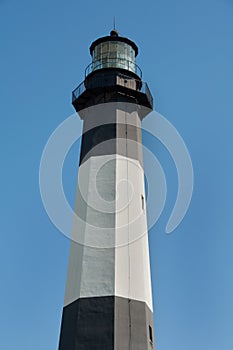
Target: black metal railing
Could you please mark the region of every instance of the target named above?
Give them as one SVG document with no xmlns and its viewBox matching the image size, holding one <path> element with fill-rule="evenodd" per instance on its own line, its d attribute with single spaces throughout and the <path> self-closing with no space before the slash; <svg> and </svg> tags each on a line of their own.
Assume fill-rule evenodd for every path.
<svg viewBox="0 0 233 350">
<path fill-rule="evenodd" d="M 141 79 L 142 77 L 142 72 L 140 68 L 135 62 L 122 58 L 102 58 L 99 60 L 94 61 L 87 66 L 85 70 L 85 77 L 94 71 L 106 68 L 118 68 L 127 70 L 132 72 L 139 76 Z"/>
<path fill-rule="evenodd" d="M 153 97 L 149 88 L 148 84 L 146 82 L 142 82 L 142 86 L 140 91 L 146 94 L 147 97 L 149 101 L 151 106 L 153 107 Z"/>
<path fill-rule="evenodd" d="M 76 89 L 72 91 L 72 102 L 74 102 L 86 89 L 85 85 L 85 81 L 84 81 L 80 83 Z"/>
<path fill-rule="evenodd" d="M 147 97 L 151 106 L 153 106 L 153 97 L 148 86 L 146 82 L 142 82 L 141 80 L 133 79 L 127 79 L 124 75 L 118 74 L 117 76 L 122 79 L 117 80 L 117 82 L 113 80 L 109 80 L 108 84 L 104 79 L 101 79 L 95 80 L 95 86 L 91 87 L 92 88 L 100 88 L 106 86 L 113 86 L 117 85 L 122 86 L 135 91 L 135 90 L 144 93 Z M 77 88 L 72 92 L 72 102 L 79 98 L 80 95 L 85 91 L 89 89 L 90 89 L 90 87 L 88 88 L 86 80 L 83 81 L 83 82 L 79 84 Z M 113 75 L 114 79 L 117 75 Z M 131 87 L 134 85 L 134 88 Z M 110 77 L 108 74 L 108 78 Z"/>
<path fill-rule="evenodd" d="M 142 85 L 140 91 L 146 95 L 149 101 L 151 106 L 153 107 L 153 97 L 151 93 L 147 83 L 146 82 L 142 82 Z"/>
</svg>

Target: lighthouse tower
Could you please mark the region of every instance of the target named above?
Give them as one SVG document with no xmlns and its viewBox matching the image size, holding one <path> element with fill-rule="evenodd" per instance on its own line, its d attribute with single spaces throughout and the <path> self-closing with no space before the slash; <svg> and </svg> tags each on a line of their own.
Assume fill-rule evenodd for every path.
<svg viewBox="0 0 233 350">
<path fill-rule="evenodd" d="M 93 42 L 90 47 L 92 62 L 85 70 L 85 80 L 72 92 L 72 103 L 83 122 L 83 129 L 74 219 L 66 288 L 60 335 L 59 350 L 142 350 L 155 349 L 149 254 L 142 147 L 141 125 L 142 119 L 153 109 L 153 99 L 147 84 L 142 81 L 142 73 L 136 62 L 138 48 L 135 43 L 127 38 L 120 36 L 114 28 L 108 36 L 102 37 Z"/>
</svg>

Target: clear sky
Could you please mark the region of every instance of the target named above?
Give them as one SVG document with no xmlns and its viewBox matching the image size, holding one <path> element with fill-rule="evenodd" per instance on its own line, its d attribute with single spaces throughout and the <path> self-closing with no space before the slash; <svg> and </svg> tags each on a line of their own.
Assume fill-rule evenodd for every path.
<svg viewBox="0 0 233 350">
<path fill-rule="evenodd" d="M 0 69 L 1 129 L 1 179 L 0 330 L 0 350 L 57 350 L 65 286 L 69 249 L 69 241 L 53 226 L 44 210 L 40 197 L 38 175 L 41 153 L 48 138 L 55 128 L 73 112 L 71 104 L 71 91 L 83 80 L 85 67 L 90 61 L 88 48 L 92 40 L 109 33 L 115 14 L 119 33 L 135 40 L 140 49 L 138 63 L 143 71 L 143 79 L 148 82 L 155 99 L 155 109 L 173 123 L 184 139 L 192 157 L 195 179 L 193 198 L 187 215 L 179 227 L 170 235 L 165 235 L 165 227 L 175 200 L 177 188 L 177 175 L 172 161 L 164 148 L 145 136 L 144 140 L 157 153 L 166 174 L 168 185 L 168 196 L 165 209 L 155 228 L 150 231 L 151 266 L 154 295 L 156 350 L 233 350 L 233 215 L 232 208 L 233 188 L 232 184 L 233 114 L 233 4 L 232 0 L 197 0 L 109 1 L 103 0 L 88 2 L 52 0 L 28 1 L 0 0 L 0 38 L 1 61 Z M 78 164 L 78 145 L 69 152 L 64 168 L 64 185 L 69 201 L 73 203 Z"/>
</svg>

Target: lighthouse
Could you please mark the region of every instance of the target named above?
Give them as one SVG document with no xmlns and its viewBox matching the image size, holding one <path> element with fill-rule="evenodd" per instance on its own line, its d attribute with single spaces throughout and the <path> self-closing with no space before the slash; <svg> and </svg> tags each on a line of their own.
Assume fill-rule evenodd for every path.
<svg viewBox="0 0 233 350">
<path fill-rule="evenodd" d="M 132 40 L 121 36 L 114 28 L 109 35 L 97 39 L 90 45 L 91 62 L 85 70 L 85 79 L 72 93 L 72 103 L 79 116 L 83 121 L 83 126 L 75 207 L 75 217 L 73 225 L 64 304 L 63 309 L 59 345 L 59 350 L 144 350 L 155 349 L 150 268 L 143 161 L 141 123 L 153 108 L 153 98 L 147 85 L 142 78 L 142 72 L 136 63 L 139 48 Z"/>
</svg>

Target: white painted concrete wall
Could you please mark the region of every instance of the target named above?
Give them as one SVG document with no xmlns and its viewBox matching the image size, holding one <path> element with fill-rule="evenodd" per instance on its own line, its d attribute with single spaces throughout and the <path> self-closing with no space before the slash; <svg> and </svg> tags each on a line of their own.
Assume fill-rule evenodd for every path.
<svg viewBox="0 0 233 350">
<path fill-rule="evenodd" d="M 104 156 L 94 156 L 85 161 L 79 168 L 78 184 L 76 202 L 76 212 L 83 220 L 74 220 L 72 236 L 76 242 L 71 241 L 71 246 L 65 298 L 65 306 L 81 297 L 109 296 L 114 295 L 146 302 L 148 306 L 152 311 L 151 282 L 149 256 L 144 183 L 144 171 L 139 161 L 120 155 L 106 155 Z M 136 111 L 132 110 L 125 112 L 122 107 L 114 112 L 115 118 L 111 117 L 111 122 L 116 121 L 123 123 L 130 123 L 140 126 L 141 121 Z M 125 147 L 127 155 L 127 148 L 139 147 L 139 152 L 142 152 L 140 144 L 127 140 L 125 145 L 119 143 L 119 147 Z M 144 199 L 144 210 L 142 204 L 142 195 Z M 109 113 L 114 111 L 111 106 Z"/>
</svg>

